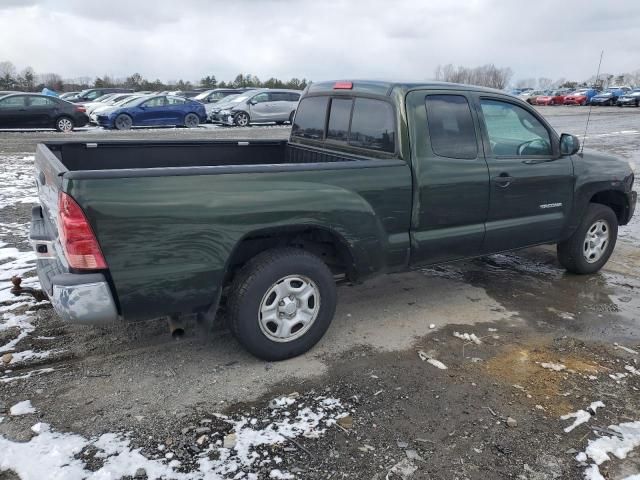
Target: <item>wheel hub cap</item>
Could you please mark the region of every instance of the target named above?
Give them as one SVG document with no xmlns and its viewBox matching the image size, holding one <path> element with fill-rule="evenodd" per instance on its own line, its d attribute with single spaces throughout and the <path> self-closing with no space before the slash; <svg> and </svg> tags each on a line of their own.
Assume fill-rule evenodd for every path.
<svg viewBox="0 0 640 480">
<path fill-rule="evenodd" d="M 258 315 L 259 324 L 262 332 L 271 340 L 278 342 L 288 342 L 303 336 L 315 322 L 320 308 L 320 292 L 316 284 L 307 277 L 299 275 L 289 275 L 277 281 L 267 290 L 260 304 Z"/>
<path fill-rule="evenodd" d="M 601 259 L 606 251 L 609 244 L 609 225 L 603 220 L 598 220 L 588 229 L 583 246 L 583 253 L 584 257 L 588 263 L 594 263 Z"/>
</svg>

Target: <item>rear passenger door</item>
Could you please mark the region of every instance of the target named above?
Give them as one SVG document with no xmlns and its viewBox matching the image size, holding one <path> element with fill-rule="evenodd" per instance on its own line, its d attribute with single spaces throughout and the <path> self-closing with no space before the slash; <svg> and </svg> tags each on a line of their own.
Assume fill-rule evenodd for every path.
<svg viewBox="0 0 640 480">
<path fill-rule="evenodd" d="M 570 156 L 560 156 L 558 137 L 551 127 L 532 109 L 506 98 L 488 95 L 477 95 L 477 106 L 482 126 L 485 154 L 489 168 L 490 184 L 490 200 L 486 235 L 483 253 L 498 252 L 543 243 L 554 243 L 560 236 L 572 207 L 574 185 L 573 164 Z"/>
<path fill-rule="evenodd" d="M 407 94 L 406 101 L 409 123 L 413 164 L 415 173 L 414 208 L 412 223 L 412 264 L 436 263 L 478 255 L 482 252 L 489 201 L 489 176 L 479 133 L 479 122 L 473 106 L 473 99 L 467 92 L 445 91 L 414 91 Z"/>
<path fill-rule="evenodd" d="M 28 99 L 28 104 L 26 107 L 29 118 L 30 126 L 37 127 L 52 127 L 54 123 L 54 120 L 58 112 L 58 102 L 54 99 L 42 96 L 30 96 Z"/>
</svg>

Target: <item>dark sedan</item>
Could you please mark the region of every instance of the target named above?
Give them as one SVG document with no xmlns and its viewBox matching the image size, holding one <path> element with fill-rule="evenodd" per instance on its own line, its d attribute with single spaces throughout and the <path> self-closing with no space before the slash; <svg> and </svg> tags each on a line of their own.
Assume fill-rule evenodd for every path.
<svg viewBox="0 0 640 480">
<path fill-rule="evenodd" d="M 87 124 L 89 120 L 84 107 L 54 97 L 36 94 L 28 94 L 23 93 L 8 95 L 0 98 L 0 128 L 53 128 L 62 132 L 70 132 L 76 127 L 81 127 Z"/>
<path fill-rule="evenodd" d="M 114 128 L 120 130 L 126 130 L 136 126 L 185 126 L 189 128 L 193 128 L 206 121 L 206 113 L 203 103 L 170 95 L 151 95 L 138 98 L 122 105 L 116 105 L 99 113 L 96 120 L 99 125 L 106 128 Z"/>
<path fill-rule="evenodd" d="M 626 105 L 627 106 L 631 106 L 640 107 L 640 89 L 635 89 L 619 97 L 617 101 L 617 105 L 621 107 Z"/>
</svg>

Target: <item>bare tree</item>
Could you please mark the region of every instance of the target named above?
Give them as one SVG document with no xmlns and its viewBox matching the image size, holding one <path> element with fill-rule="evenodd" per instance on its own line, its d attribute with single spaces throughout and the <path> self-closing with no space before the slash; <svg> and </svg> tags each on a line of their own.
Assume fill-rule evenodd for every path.
<svg viewBox="0 0 640 480">
<path fill-rule="evenodd" d="M 553 80 L 549 78 L 544 77 L 540 77 L 539 79 L 538 77 L 538 88 L 542 90 L 547 90 L 552 87 L 553 81 Z"/>
<path fill-rule="evenodd" d="M 438 65 L 435 71 L 435 76 L 436 80 L 456 83 L 477 85 L 500 89 L 504 89 L 512 76 L 512 70 L 509 68 L 499 68 L 492 64 L 472 68 L 448 64 L 443 66 Z"/>
</svg>

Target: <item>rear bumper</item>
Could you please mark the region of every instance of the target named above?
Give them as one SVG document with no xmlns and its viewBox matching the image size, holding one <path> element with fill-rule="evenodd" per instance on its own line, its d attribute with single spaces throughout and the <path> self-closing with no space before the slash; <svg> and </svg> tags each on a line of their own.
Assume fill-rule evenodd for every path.
<svg viewBox="0 0 640 480">
<path fill-rule="evenodd" d="M 117 310 L 108 284 L 103 274 L 77 274 L 68 273 L 52 277 L 52 292 L 50 299 L 58 315 L 65 321 L 72 323 L 95 324 L 102 324 L 114 321 L 118 318 Z"/>
<path fill-rule="evenodd" d="M 36 253 L 37 259 L 37 273 L 43 290 L 49 298 L 56 312 L 63 320 L 71 323 L 92 324 L 102 324 L 115 321 L 119 319 L 117 308 L 108 281 L 103 273 L 88 273 L 84 274 L 70 273 L 67 267 L 60 261 L 57 241 L 48 228 L 40 207 L 34 207 L 32 211 L 32 215 L 29 239 Z"/>
</svg>

